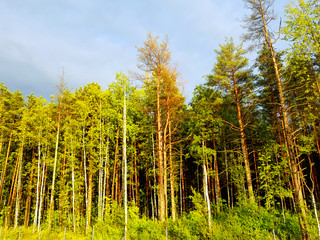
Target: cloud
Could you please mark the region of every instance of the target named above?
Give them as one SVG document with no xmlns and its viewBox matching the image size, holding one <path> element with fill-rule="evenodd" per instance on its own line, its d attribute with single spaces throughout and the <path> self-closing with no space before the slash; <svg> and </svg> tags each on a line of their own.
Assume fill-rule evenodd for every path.
<svg viewBox="0 0 320 240">
<path fill-rule="evenodd" d="M 19 89 L 28 95 L 32 90 L 38 95 L 42 95 L 47 98 L 56 92 L 55 86 L 58 82 L 63 68 L 65 69 L 65 79 L 71 89 L 77 88 L 91 82 L 97 82 L 104 88 L 113 80 L 116 72 L 121 71 L 125 73 L 131 70 L 136 71 L 137 53 L 135 46 L 142 46 L 148 31 L 150 30 L 161 37 L 168 34 L 170 40 L 169 44 L 173 59 L 173 63 L 178 63 L 178 70 L 187 82 L 185 88 L 189 100 L 195 85 L 204 82 L 202 76 L 210 72 L 214 62 L 214 49 L 219 48 L 219 43 L 223 43 L 226 36 L 234 36 L 235 42 L 242 31 L 239 21 L 244 14 L 242 1 L 235 0 L 223 1 L 204 0 L 200 1 L 182 0 L 164 0 L 160 1 L 140 0 L 105 1 L 101 0 L 58 0 L 54 1 L 38 0 L 2 0 L 0 4 L 0 64 L 0 79 L 13 90 Z"/>
</svg>

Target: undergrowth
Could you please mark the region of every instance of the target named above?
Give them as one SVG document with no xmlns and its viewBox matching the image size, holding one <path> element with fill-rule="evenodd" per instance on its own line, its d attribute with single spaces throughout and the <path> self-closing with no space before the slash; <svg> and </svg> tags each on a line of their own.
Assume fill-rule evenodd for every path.
<svg viewBox="0 0 320 240">
<path fill-rule="evenodd" d="M 246 205 L 223 211 L 213 216 L 210 230 L 208 227 L 208 223 L 204 209 L 200 207 L 188 213 L 185 213 L 173 222 L 172 218 L 165 222 L 161 222 L 144 217 L 139 216 L 137 207 L 129 207 L 129 214 L 127 239 L 167 239 L 184 239 L 182 240 L 213 239 L 275 239 L 300 239 L 300 229 L 297 215 L 291 212 L 285 212 L 284 215 L 280 212 L 274 211 L 272 213 L 261 207 L 249 205 Z M 109 214 L 104 221 L 94 223 L 94 227 L 89 230 L 86 235 L 80 228 L 77 228 L 77 233 L 73 233 L 71 228 L 56 228 L 50 235 L 47 229 L 42 230 L 40 234 L 40 239 L 52 239 L 56 240 L 63 239 L 77 239 L 81 240 L 90 239 L 100 240 L 105 239 L 123 239 L 124 235 L 123 216 L 120 209 L 115 215 Z M 5 231 L 2 227 L 0 239 L 19 239 L 19 234 L 21 240 L 34 240 L 39 239 L 39 232 L 34 233 L 32 227 L 20 227 L 16 229 L 10 228 Z M 317 235 L 317 231 L 314 218 L 310 217 L 309 221 L 310 227 L 311 238 L 315 239 Z"/>
</svg>

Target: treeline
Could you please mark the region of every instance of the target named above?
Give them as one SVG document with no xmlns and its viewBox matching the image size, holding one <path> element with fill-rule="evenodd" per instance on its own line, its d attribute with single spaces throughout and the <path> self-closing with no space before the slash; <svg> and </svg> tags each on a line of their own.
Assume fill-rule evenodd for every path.
<svg viewBox="0 0 320 240">
<path fill-rule="evenodd" d="M 176 69 L 170 65 L 170 53 L 166 39 L 160 43 L 158 38 L 149 33 L 142 47 L 138 47 L 138 67 L 146 74 L 132 76 L 144 83 L 141 89 L 134 87 L 129 77 L 121 73 L 116 73 L 116 79 L 103 91 L 97 83 L 91 83 L 70 93 L 62 73 L 57 93 L 50 101 L 30 95 L 25 99 L 19 91 L 10 92 L 4 84 L 0 84 L 0 162 L 1 166 L 0 199 L 1 224 L 5 227 L 32 226 L 34 231 L 39 231 L 42 224 L 50 230 L 67 226 L 75 232 L 86 232 L 95 223 L 116 216 L 123 203 L 123 196 L 127 195 L 129 205 L 138 207 L 140 216 L 163 221 L 177 219 L 193 209 L 197 193 L 203 194 L 203 201 L 209 232 L 213 227 L 211 223 L 212 214 L 217 216 L 221 211 L 248 204 L 262 206 L 271 212 L 281 211 L 285 223 L 286 211 L 297 212 L 302 239 L 309 239 L 314 223 L 308 219 L 313 213 L 317 221 L 317 205 L 320 201 L 319 171 L 320 151 L 319 141 L 320 107 L 319 67 L 320 33 L 320 6 L 317 0 L 301 0 L 286 7 L 286 25 L 279 33 L 270 30 L 269 24 L 274 20 L 271 0 L 245 0 L 246 5 L 252 13 L 245 18 L 246 28 L 245 41 L 252 41 L 258 54 L 254 66 L 249 66 L 242 44 L 236 44 L 231 37 L 216 50 L 217 59 L 212 71 L 206 77 L 206 83 L 195 88 L 191 102 L 188 106 L 179 88 L 179 75 Z M 292 46 L 285 51 L 278 52 L 275 47 L 277 38 L 282 36 Z M 123 153 L 126 149 L 127 172 L 127 191 L 123 186 Z M 126 103 L 126 113 L 124 118 L 124 103 Z"/>
</svg>

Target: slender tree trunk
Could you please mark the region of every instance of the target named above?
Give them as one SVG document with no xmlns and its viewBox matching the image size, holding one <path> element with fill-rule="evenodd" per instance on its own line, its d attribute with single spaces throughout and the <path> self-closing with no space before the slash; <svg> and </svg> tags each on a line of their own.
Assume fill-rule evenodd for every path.
<svg viewBox="0 0 320 240">
<path fill-rule="evenodd" d="M 116 190 L 115 192 L 116 184 L 116 177 L 117 163 L 119 148 L 119 129 L 120 127 L 118 123 L 117 133 L 116 136 L 116 140 L 115 155 L 113 169 L 112 185 L 111 190 L 111 197 L 112 201 L 115 201 L 116 199 Z"/>
<path fill-rule="evenodd" d="M 86 154 L 85 141 L 85 137 L 84 126 L 82 130 L 82 132 L 83 154 L 84 173 L 85 189 L 85 204 L 86 210 L 85 219 L 86 225 L 85 230 L 86 228 L 85 232 L 87 235 L 88 226 L 89 222 L 88 221 L 88 188 L 87 177 L 86 160 Z"/>
<path fill-rule="evenodd" d="M 40 195 L 39 200 L 38 217 L 38 230 L 40 233 L 41 225 L 41 214 L 43 198 L 43 193 L 45 190 L 45 168 L 46 170 L 45 161 L 45 155 L 43 159 L 42 170 L 41 182 Z"/>
<path fill-rule="evenodd" d="M 156 160 L 155 155 L 154 138 L 152 133 L 152 145 L 153 161 L 153 171 L 154 187 L 153 185 L 154 199 L 153 197 L 154 203 L 155 215 L 158 216 L 159 216 L 159 212 L 157 206 L 157 202 L 156 185 Z"/>
<path fill-rule="evenodd" d="M 74 147 L 73 142 L 72 140 L 73 136 L 71 136 L 71 157 L 72 173 L 72 214 L 73 230 L 74 234 L 76 231 L 76 227 L 75 210 L 75 182 L 74 165 Z"/>
<path fill-rule="evenodd" d="M 229 209 L 231 205 L 230 202 L 230 194 L 229 179 L 229 170 L 227 156 L 226 144 L 225 137 L 224 138 L 224 156 L 225 164 L 226 174 L 226 178 L 227 184 L 226 182 L 227 188 L 227 199 L 228 207 Z"/>
<path fill-rule="evenodd" d="M 104 168 L 104 175 L 103 192 L 103 207 L 102 205 L 103 211 L 103 215 L 104 215 L 105 210 L 107 210 L 108 205 L 109 191 L 109 187 L 108 189 L 109 183 L 109 127 L 108 129 L 107 139 L 106 148 L 106 152 Z M 102 215 L 102 219 L 103 217 Z"/>
<path fill-rule="evenodd" d="M 208 228 L 210 232 L 211 230 L 211 216 L 210 201 L 208 189 L 208 178 L 207 174 L 206 165 L 204 150 L 205 146 L 204 145 L 204 138 L 202 141 L 203 159 L 203 184 L 204 198 L 207 206 L 208 222 Z"/>
<path fill-rule="evenodd" d="M 64 145 L 64 150 L 62 164 L 61 170 L 62 168 L 61 175 L 59 200 L 59 212 L 60 210 L 59 218 L 59 222 L 61 226 L 62 224 L 62 222 L 65 221 L 66 215 L 66 213 L 63 206 L 65 201 L 66 201 L 66 195 L 67 195 L 66 191 L 67 191 L 65 186 L 66 186 L 65 174 L 66 166 L 67 148 L 67 141 L 65 138 Z"/>
<path fill-rule="evenodd" d="M 20 207 L 21 189 L 21 183 L 22 167 L 23 155 L 24 141 L 23 139 L 21 144 L 20 151 L 19 159 L 20 157 L 19 164 L 18 180 L 17 187 L 16 203 L 15 210 L 15 214 L 14 229 L 16 229 L 18 225 L 19 213 Z"/>
<path fill-rule="evenodd" d="M 137 148 L 136 143 L 135 141 L 135 145 L 134 160 L 134 169 L 135 185 L 135 198 L 136 206 L 139 206 L 139 184 L 138 177 L 137 160 Z"/>
<path fill-rule="evenodd" d="M 50 206 L 48 220 L 48 229 L 50 233 L 52 229 L 52 216 L 54 209 L 54 192 L 55 184 L 56 172 L 58 157 L 58 147 L 59 143 L 60 127 L 61 114 L 59 109 L 58 122 L 58 124 L 56 137 L 56 141 L 54 162 L 54 166 L 52 178 L 51 196 L 50 201 Z"/>
<path fill-rule="evenodd" d="M 41 136 L 41 130 L 39 133 L 38 150 L 38 157 L 37 174 L 37 179 L 36 196 L 36 204 L 34 216 L 33 231 L 34 232 L 35 232 L 37 225 L 38 214 L 39 202 L 39 198 L 40 176 L 41 168 L 41 140 L 40 142 Z"/>
<path fill-rule="evenodd" d="M 99 118 L 99 132 L 100 130 L 99 139 L 99 161 L 100 165 L 99 168 L 99 173 L 98 192 L 98 218 L 101 222 L 103 218 L 103 181 L 104 169 L 103 167 L 104 163 L 102 153 L 103 146 L 102 133 L 102 126 L 101 107 L 101 101 L 100 99 L 99 110 L 100 115 Z"/>
<path fill-rule="evenodd" d="M 219 172 L 217 158 L 216 147 L 215 138 L 214 129 L 213 132 L 213 141 L 214 159 L 214 163 L 215 181 L 215 188 L 216 204 L 219 205 L 219 199 L 221 199 L 221 191 L 220 187 Z M 220 211 L 220 208 L 218 208 L 218 211 Z"/>
<path fill-rule="evenodd" d="M 247 182 L 248 189 L 249 195 L 249 200 L 252 205 L 255 201 L 253 190 L 251 175 L 250 165 L 247 147 L 246 143 L 246 139 L 244 131 L 244 126 L 242 120 L 241 109 L 240 100 L 235 77 L 234 72 L 233 73 L 233 78 L 235 97 L 236 95 L 237 111 L 239 124 L 241 141 L 242 152 L 245 163 L 245 170 Z"/>
<path fill-rule="evenodd" d="M 168 198 L 167 193 L 168 189 L 167 184 L 168 180 L 167 175 L 167 138 L 168 120 L 168 116 L 167 118 L 166 125 L 165 125 L 163 133 L 163 174 L 164 192 L 164 197 L 165 215 L 165 219 L 169 218 L 168 217 Z"/>
<path fill-rule="evenodd" d="M 124 218 L 125 224 L 124 235 L 124 239 L 128 238 L 127 237 L 127 163 L 126 144 L 126 133 L 127 129 L 126 122 L 127 113 L 126 102 L 126 91 L 124 91 L 124 98 L 123 117 L 123 148 L 122 146 L 123 154 L 123 161 L 122 159 L 123 171 L 122 173 L 123 177 L 123 181 L 124 203 Z"/>
<path fill-rule="evenodd" d="M 170 185 L 171 201 L 171 205 L 172 219 L 175 220 L 176 218 L 176 211 L 175 194 L 175 188 L 174 173 L 175 173 L 173 161 L 172 150 L 172 138 L 171 125 L 171 121 L 169 117 L 169 155 L 170 173 Z"/>
<path fill-rule="evenodd" d="M 159 198 L 159 205 L 158 203 L 159 211 L 159 218 L 161 222 L 165 221 L 165 211 L 166 213 L 165 204 L 165 200 L 164 183 L 163 168 L 165 167 L 163 161 L 163 151 L 162 130 L 161 122 L 160 107 L 160 79 L 158 76 L 157 80 L 157 84 L 156 88 L 157 94 L 157 112 L 156 116 L 157 130 L 157 144 L 158 164 L 159 171 L 158 176 L 159 192 L 158 196 Z"/>
<path fill-rule="evenodd" d="M 183 209 L 183 211 L 186 211 L 185 194 L 184 176 L 183 169 L 183 153 L 182 146 L 180 146 L 180 170 L 181 180 L 182 196 L 182 204 L 181 209 L 181 213 Z"/>
</svg>

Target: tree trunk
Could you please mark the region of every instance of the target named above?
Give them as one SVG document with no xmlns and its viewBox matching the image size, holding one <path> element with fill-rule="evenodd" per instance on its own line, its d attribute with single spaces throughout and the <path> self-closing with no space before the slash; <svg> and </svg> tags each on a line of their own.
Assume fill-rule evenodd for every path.
<svg viewBox="0 0 320 240">
<path fill-rule="evenodd" d="M 123 186 L 124 199 L 123 204 L 124 202 L 124 223 L 125 227 L 124 232 L 124 239 L 128 238 L 127 237 L 127 163 L 126 144 L 126 133 L 127 129 L 126 122 L 127 113 L 126 102 L 126 91 L 124 91 L 124 98 L 123 117 L 123 145 L 122 149 L 123 153 L 123 161 L 122 159 L 123 170 L 122 174 L 123 178 L 122 182 Z"/>
<path fill-rule="evenodd" d="M 58 124 L 56 138 L 55 154 L 54 161 L 54 166 L 52 178 L 51 196 L 50 201 L 50 206 L 48 220 L 48 231 L 51 232 L 52 228 L 52 214 L 54 210 L 54 195 L 55 181 L 57 164 L 58 156 L 59 135 L 60 133 L 60 124 L 61 114 L 59 109 Z"/>
<path fill-rule="evenodd" d="M 215 181 L 215 188 L 216 204 L 218 205 L 220 204 L 219 201 L 221 198 L 220 180 L 219 179 L 219 172 L 217 159 L 216 146 L 215 139 L 214 128 L 213 130 L 213 141 L 214 159 L 214 163 Z M 218 211 L 220 211 L 220 208 L 218 208 Z"/>
<path fill-rule="evenodd" d="M 169 155 L 170 173 L 170 184 L 171 202 L 171 207 L 172 219 L 175 220 L 176 218 L 176 211 L 175 194 L 175 190 L 174 185 L 175 187 L 174 174 L 175 172 L 173 163 L 172 148 L 172 138 L 171 125 L 171 121 L 169 117 Z"/>
<path fill-rule="evenodd" d="M 41 182 L 40 195 L 39 202 L 38 219 L 38 230 L 40 233 L 41 225 L 41 214 L 43 198 L 43 194 L 45 187 L 45 169 L 47 169 L 45 165 L 45 157 L 43 160 L 42 169 L 43 167 L 42 172 Z"/>
<path fill-rule="evenodd" d="M 20 207 L 21 189 L 21 183 L 22 167 L 23 153 L 24 141 L 23 139 L 21 145 L 20 149 L 19 164 L 18 180 L 17 187 L 16 201 L 15 212 L 14 230 L 15 229 L 16 229 L 18 225 L 19 213 Z"/>
<path fill-rule="evenodd" d="M 166 213 L 165 205 L 164 184 L 163 167 L 164 169 L 163 162 L 163 151 L 162 130 L 161 122 L 160 107 L 160 79 L 158 76 L 157 81 L 157 112 L 156 116 L 157 130 L 157 144 L 158 164 L 159 171 L 158 176 L 159 192 L 158 196 L 159 200 L 158 208 L 159 206 L 159 219 L 161 222 L 165 221 L 165 211 Z"/>
<path fill-rule="evenodd" d="M 168 217 L 168 201 L 167 190 L 168 192 L 167 184 L 168 180 L 167 175 L 167 138 L 168 121 L 168 116 L 167 118 L 166 125 L 165 125 L 163 133 L 163 174 L 164 192 L 164 199 L 165 205 L 164 203 L 165 209 L 165 219 L 169 218 Z"/>
<path fill-rule="evenodd" d="M 40 174 L 41 168 L 40 170 L 41 164 L 40 166 L 41 158 L 41 141 L 40 143 L 41 136 L 41 132 L 39 132 L 38 150 L 38 157 L 37 174 L 37 179 L 36 196 L 36 204 L 34 218 L 33 228 L 33 232 L 35 232 L 37 224 L 38 215 L 39 201 L 39 196 L 40 178 Z"/>
<path fill-rule="evenodd" d="M 83 154 L 84 173 L 85 186 L 85 202 L 86 212 L 85 216 L 86 220 L 85 221 L 86 223 L 85 230 L 86 228 L 85 232 L 87 235 L 88 226 L 89 222 L 88 221 L 88 188 L 87 177 L 86 160 L 86 154 L 85 141 L 85 137 L 84 126 L 82 130 L 82 132 Z"/>
<path fill-rule="evenodd" d="M 102 219 L 104 216 L 105 211 L 104 210 L 105 208 L 107 212 L 108 203 L 109 193 L 109 128 L 108 130 L 107 139 L 106 148 L 106 152 L 104 168 L 104 175 L 103 192 L 103 205 L 102 207 L 103 211 L 102 215 L 103 213 Z"/>
<path fill-rule="evenodd" d="M 118 125 L 116 139 L 115 155 L 113 169 L 112 185 L 111 190 L 111 200 L 114 201 L 115 201 L 116 197 L 116 190 L 115 192 L 116 184 L 116 177 L 117 163 L 119 148 L 119 129 L 120 127 L 118 123 Z"/>
<path fill-rule="evenodd" d="M 242 152 L 245 163 L 245 170 L 249 195 L 249 200 L 251 204 L 254 204 L 255 200 L 252 183 L 250 165 L 247 147 L 246 143 L 246 139 L 244 131 L 244 126 L 242 120 L 241 109 L 240 100 L 238 92 L 237 85 L 234 73 L 233 71 L 233 76 L 234 90 L 236 98 L 237 110 L 239 124 L 241 141 Z"/>
<path fill-rule="evenodd" d="M 135 185 L 135 194 L 136 206 L 139 206 L 139 184 L 138 177 L 137 160 L 137 148 L 136 143 L 135 141 L 135 145 L 134 162 L 134 169 Z"/>
<path fill-rule="evenodd" d="M 74 234 L 76 231 L 76 227 L 75 220 L 76 222 L 75 215 L 75 184 L 74 167 L 74 147 L 73 142 L 72 140 L 73 136 L 71 136 L 71 157 L 72 173 L 72 214 L 73 230 Z"/>
<path fill-rule="evenodd" d="M 158 216 L 159 214 L 159 212 L 157 206 L 157 202 L 156 185 L 156 160 L 155 155 L 154 138 L 152 133 L 152 145 L 153 161 L 153 174 L 154 184 L 153 188 L 154 198 L 153 197 L 154 203 L 155 215 Z"/>
<path fill-rule="evenodd" d="M 182 146 L 180 146 L 180 170 L 181 186 L 181 191 L 182 191 L 181 195 L 181 199 L 182 203 L 181 206 L 181 213 L 182 215 L 182 211 L 186 211 L 185 194 L 184 176 L 183 169 L 183 155 Z"/>
<path fill-rule="evenodd" d="M 208 189 L 208 179 L 206 167 L 206 163 L 204 155 L 204 147 L 205 149 L 204 142 L 204 138 L 202 141 L 203 159 L 203 164 L 202 162 L 203 168 L 203 184 L 204 198 L 207 206 L 208 222 L 208 228 L 210 232 L 211 230 L 211 216 L 210 201 Z"/>
</svg>

